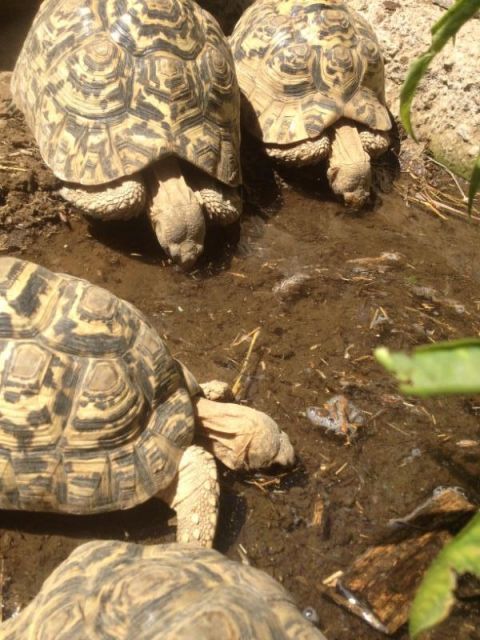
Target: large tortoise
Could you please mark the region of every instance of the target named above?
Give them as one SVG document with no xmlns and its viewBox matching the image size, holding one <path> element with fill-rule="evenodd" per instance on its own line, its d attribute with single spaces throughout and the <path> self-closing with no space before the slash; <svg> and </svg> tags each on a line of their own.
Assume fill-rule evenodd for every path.
<svg viewBox="0 0 480 640">
<path fill-rule="evenodd" d="M 334 192 L 342 196 L 347 204 L 354 208 L 361 207 L 369 196 L 371 179 L 371 158 L 388 150 L 391 121 L 384 100 L 384 70 L 382 56 L 376 37 L 368 23 L 349 7 L 345 0 L 258 0 L 242 14 L 230 39 L 242 98 L 242 119 L 247 130 L 263 141 L 267 154 L 277 160 L 297 166 L 315 164 L 324 159 L 328 160 L 328 179 Z"/>
<path fill-rule="evenodd" d="M 81 545 L 48 577 L 37 596 L 19 615 L 0 625 L 1 640 L 105 640 L 110 637 L 119 640 L 273 640 L 327 640 L 297 609 L 291 596 L 271 577 L 259 570 L 232 561 L 215 551 L 190 547 L 178 544 L 146 546 L 114 541 L 96 541 Z"/>
<path fill-rule="evenodd" d="M 217 514 L 218 483 L 215 461 L 209 450 L 231 468 L 248 468 L 292 463 L 294 455 L 289 439 L 267 415 L 248 407 L 207 399 L 191 373 L 171 356 L 166 345 L 137 308 L 85 280 L 54 273 L 31 262 L 9 257 L 0 258 L 0 483 L 0 508 L 87 514 L 130 508 L 156 495 L 177 511 L 177 539 L 210 546 L 214 537 Z"/>
<path fill-rule="evenodd" d="M 237 219 L 242 211 L 238 189 L 241 179 L 239 156 L 240 98 L 230 49 L 216 21 L 192 0 L 44 0 L 29 32 L 13 73 L 12 94 L 16 105 L 22 110 L 39 146 L 42 157 L 57 177 L 66 182 L 60 193 L 90 216 L 106 219 L 125 219 L 139 214 L 146 205 L 160 244 L 172 258 L 186 268 L 191 267 L 203 249 L 205 230 L 204 212 L 212 221 L 227 225 Z"/>
</svg>

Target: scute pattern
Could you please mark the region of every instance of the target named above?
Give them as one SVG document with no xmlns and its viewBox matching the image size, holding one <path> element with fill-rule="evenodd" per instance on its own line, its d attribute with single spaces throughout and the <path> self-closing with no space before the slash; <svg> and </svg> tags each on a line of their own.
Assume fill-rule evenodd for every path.
<svg viewBox="0 0 480 640">
<path fill-rule="evenodd" d="M 60 179 L 85 185 L 99 185 L 138 172 L 151 163 L 169 154 L 178 155 L 228 185 L 236 186 L 240 183 L 239 148 L 239 92 L 231 53 L 216 21 L 191 0 L 44 0 L 23 46 L 12 78 L 12 94 L 37 139 L 42 157 Z"/>
<path fill-rule="evenodd" d="M 288 144 L 318 137 L 341 117 L 346 117 L 377 130 L 385 131 L 391 129 L 391 121 L 384 105 L 383 62 L 375 35 L 367 23 L 342 0 L 303 0 L 257 0 L 241 17 L 230 39 L 243 100 L 245 126 L 265 143 Z"/>
<path fill-rule="evenodd" d="M 104 638 L 154 640 L 206 640 L 214 637 L 229 640 L 256 638 L 264 640 L 325 640 L 324 635 L 301 615 L 289 594 L 271 577 L 259 570 L 231 561 L 216 551 L 196 548 L 181 544 L 171 545 L 144 546 L 113 541 L 95 541 L 80 546 L 51 574 L 34 600 L 15 618 L 3 623 L 0 628 L 3 640 L 20 640 L 29 637 L 39 640 L 82 640 L 86 638 Z"/>
<path fill-rule="evenodd" d="M 141 320 L 137 313 L 125 313 L 123 302 L 107 291 L 82 280 L 70 279 L 65 282 L 57 301 L 49 325 L 43 329 L 42 338 L 53 348 L 67 352 L 100 356 L 114 356 L 123 354 L 133 342 Z"/>
<path fill-rule="evenodd" d="M 14 258 L 4 257 L 0 260 L 0 339 L 34 337 L 42 328 L 51 316 L 58 299 L 60 291 L 60 279 L 56 274 L 30 263 L 24 263 Z"/>
<path fill-rule="evenodd" d="M 143 316 L 132 305 L 81 279 L 53 273 L 29 262 L 7 257 L 0 260 L 0 507 L 85 513 L 130 507 L 146 500 L 170 483 L 176 474 L 180 457 L 193 440 L 194 420 L 192 403 L 180 366 L 171 356 L 165 344 Z"/>
</svg>

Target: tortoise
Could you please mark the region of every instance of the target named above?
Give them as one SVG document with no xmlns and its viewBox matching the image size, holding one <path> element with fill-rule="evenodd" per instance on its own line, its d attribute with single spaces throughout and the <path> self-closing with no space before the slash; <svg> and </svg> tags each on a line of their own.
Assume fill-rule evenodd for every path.
<svg viewBox="0 0 480 640">
<path fill-rule="evenodd" d="M 262 571 L 233 561 L 214 550 L 197 548 L 181 544 L 151 545 L 145 546 L 116 541 L 93 541 L 81 545 L 47 578 L 37 596 L 20 614 L 0 625 L 0 634 L 3 640 L 53 640 L 104 640 L 111 637 L 120 640 L 212 640 L 216 639 L 229 640 L 326 640 L 324 635 L 305 619 L 295 605 L 292 598 L 280 584 Z"/>
<path fill-rule="evenodd" d="M 264 143 L 266 153 L 275 160 L 295 166 L 313 165 L 325 159 L 328 163 L 327 177 L 332 188 L 353 209 L 362 207 L 369 197 L 371 181 L 371 160 L 389 148 L 391 123 L 384 96 L 384 70 L 382 56 L 376 37 L 368 23 L 342 0 L 257 0 L 241 16 L 230 39 L 242 98 L 242 121 L 245 128 Z"/>
<path fill-rule="evenodd" d="M 29 32 L 15 66 L 11 86 L 14 101 L 23 113 L 37 141 L 43 160 L 64 183 L 61 195 L 91 217 L 105 220 L 132 218 L 147 208 L 160 245 L 177 263 L 189 269 L 203 250 L 206 217 L 215 223 L 230 224 L 241 214 L 239 145 L 240 141 L 240 96 L 229 46 L 215 19 L 192 0 L 44 0 Z"/>
<path fill-rule="evenodd" d="M 0 509 L 86 514 L 127 509 L 156 496 L 168 503 L 177 513 L 177 540 L 211 547 L 217 519 L 218 486 L 216 465 L 212 453 L 231 469 L 293 463 L 294 453 L 287 435 L 265 414 L 245 406 L 208 399 L 190 371 L 171 356 L 167 346 L 143 315 L 134 306 L 86 280 L 55 273 L 32 262 L 4 256 L 0 260 L 0 492 Z M 218 385 L 209 392 L 211 398 L 218 393 Z"/>
</svg>

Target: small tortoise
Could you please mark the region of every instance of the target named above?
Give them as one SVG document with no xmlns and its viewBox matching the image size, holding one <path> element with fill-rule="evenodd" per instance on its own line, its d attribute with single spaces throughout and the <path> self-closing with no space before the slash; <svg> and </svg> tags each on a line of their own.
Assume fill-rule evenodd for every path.
<svg viewBox="0 0 480 640">
<path fill-rule="evenodd" d="M 205 229 L 204 213 L 214 222 L 227 225 L 240 217 L 241 205 L 238 189 L 241 179 L 239 155 L 240 117 L 240 96 L 230 49 L 216 21 L 192 0 L 44 0 L 19 55 L 12 79 L 12 95 L 34 134 L 44 161 L 65 184 L 60 193 L 87 214 L 102 219 L 126 219 L 139 214 L 146 206 L 160 244 L 172 258 L 186 268 L 192 267 L 203 248 Z"/>
<path fill-rule="evenodd" d="M 267 154 L 277 160 L 297 166 L 314 164 L 324 159 L 328 160 L 328 179 L 334 192 L 342 197 L 351 208 L 360 208 L 369 197 L 371 178 L 371 158 L 388 150 L 391 120 L 384 103 L 384 67 L 379 45 L 370 26 L 342 0 L 258 0 L 241 17 L 230 39 L 242 96 L 242 116 L 246 129 L 263 141 Z"/>
<path fill-rule="evenodd" d="M 214 537 L 218 506 L 217 470 L 211 451 L 230 468 L 250 468 L 293 462 L 293 450 L 287 435 L 265 414 L 240 405 L 207 399 L 191 373 L 171 356 L 164 342 L 137 308 L 87 281 L 50 271 L 32 263 L 6 256 L 0 259 L 0 499 L 0 508 L 85 514 L 130 508 L 156 495 L 177 511 L 177 539 L 210 546 Z"/>
<path fill-rule="evenodd" d="M 117 541 L 96 541 L 81 545 L 50 575 L 33 601 L 18 616 L 0 624 L 0 637 L 4 640 L 105 640 L 110 637 L 119 640 L 314 640 L 326 640 L 322 633 L 303 617 L 295 605 L 291 596 L 272 578 L 261 571 L 230 560 L 214 550 L 200 549 L 178 544 L 143 546 Z"/>
</svg>

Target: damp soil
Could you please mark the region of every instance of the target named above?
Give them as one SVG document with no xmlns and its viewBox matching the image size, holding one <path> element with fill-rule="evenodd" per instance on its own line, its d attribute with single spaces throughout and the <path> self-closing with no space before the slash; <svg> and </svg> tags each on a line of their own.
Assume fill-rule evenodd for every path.
<svg viewBox="0 0 480 640">
<path fill-rule="evenodd" d="M 21 116 L 10 108 L 4 82 L 0 103 L 0 248 L 3 254 L 22 256 L 52 269 L 84 277 L 132 302 L 146 314 L 178 358 L 185 362 L 202 382 L 214 378 L 233 383 L 239 376 L 255 330 L 260 329 L 243 378 L 242 401 L 271 414 L 288 433 L 299 457 L 294 470 L 241 476 L 221 469 L 221 514 L 215 546 L 232 558 L 245 560 L 275 576 L 294 595 L 300 608 L 314 606 L 328 640 L 375 639 L 384 636 L 334 603 L 324 593 L 323 580 L 338 570 L 344 570 L 382 534 L 389 520 L 403 516 L 427 498 L 438 485 L 461 486 L 473 503 L 479 502 L 480 399 L 475 397 L 422 400 L 400 396 L 393 380 L 373 359 L 373 350 L 381 344 L 399 350 L 430 342 L 479 334 L 479 227 L 459 219 L 438 217 L 405 201 L 404 195 L 418 186 L 399 172 L 389 192 L 378 192 L 368 209 L 360 215 L 349 214 L 326 190 L 321 170 L 279 175 L 251 146 L 244 149 L 246 211 L 240 225 L 209 232 L 205 254 L 194 273 L 184 274 L 166 261 L 145 218 L 122 224 L 91 224 L 79 216 L 54 193 L 58 183 L 42 163 Z M 151 543 L 174 541 L 174 515 L 156 499 L 135 509 L 103 516 L 80 517 L 4 512 L 0 519 L 1 595 L 4 618 L 24 607 L 38 590 L 44 579 L 78 544 L 98 537 Z M 308 422 L 306 407 L 324 405 L 334 394 L 343 394 L 363 412 L 367 421 L 350 444 Z M 479 638 L 478 600 L 461 600 L 448 621 L 431 635 L 437 640 Z M 4 14 L 8 43 L 0 52 L 1 70 L 10 71 L 32 14 L 27 14 L 34 3 L 25 3 L 25 13 L 15 15 L 15 29 Z M 394 637 L 407 639 L 405 628 Z"/>
</svg>

